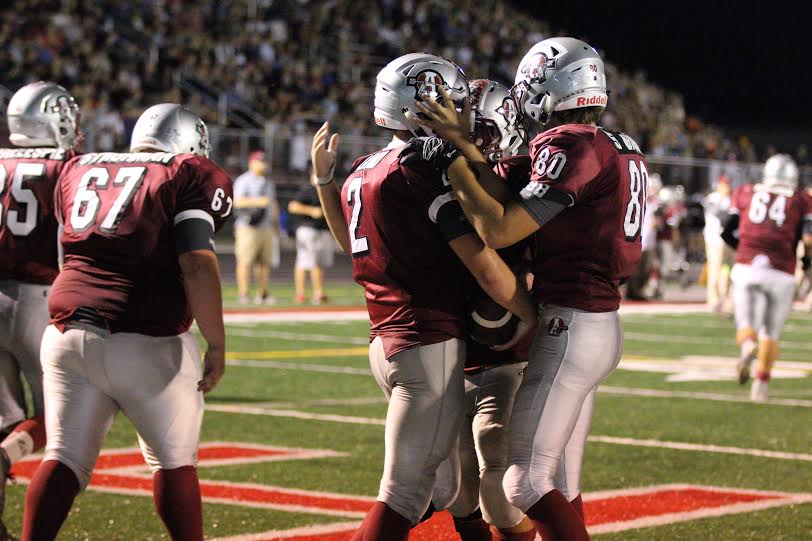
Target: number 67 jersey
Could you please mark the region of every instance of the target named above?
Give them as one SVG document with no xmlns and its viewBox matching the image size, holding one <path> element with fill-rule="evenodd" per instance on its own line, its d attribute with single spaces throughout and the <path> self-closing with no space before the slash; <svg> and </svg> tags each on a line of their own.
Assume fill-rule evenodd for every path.
<svg viewBox="0 0 812 541">
<path fill-rule="evenodd" d="M 617 311 L 620 302 L 619 285 L 627 280 L 634 271 L 640 259 L 642 222 L 645 211 L 648 174 L 646 161 L 637 144 L 627 135 L 584 124 L 566 124 L 539 134 L 530 144 L 531 165 L 530 182 L 520 193 L 520 201 L 528 212 L 538 220 L 544 221 L 545 199 L 568 206 L 549 221 L 542 224 L 536 235 L 533 270 L 535 299 L 541 302 L 593 312 Z"/>
<path fill-rule="evenodd" d="M 106 321 L 110 332 L 126 332 L 157 336 L 178 335 L 188 330 L 192 319 L 184 289 L 177 255 L 192 224 L 208 223 L 212 234 L 224 224 L 232 210 L 232 183 L 227 174 L 207 158 L 193 154 L 148 153 L 100 153 L 83 155 L 69 162 L 60 174 L 55 193 L 56 218 L 63 227 L 61 242 L 64 252 L 64 265 L 52 288 L 49 305 L 52 322 L 61 330 L 77 309 L 91 310 Z"/>
</svg>

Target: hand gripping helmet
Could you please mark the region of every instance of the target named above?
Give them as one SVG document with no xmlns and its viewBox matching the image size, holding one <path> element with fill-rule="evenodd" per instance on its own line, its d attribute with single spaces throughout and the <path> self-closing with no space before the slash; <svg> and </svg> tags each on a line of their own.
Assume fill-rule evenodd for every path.
<svg viewBox="0 0 812 541">
<path fill-rule="evenodd" d="M 766 161 L 764 167 L 762 184 L 768 187 L 782 188 L 794 191 L 798 185 L 799 170 L 792 158 L 786 154 L 775 154 Z"/>
<path fill-rule="evenodd" d="M 523 118 L 543 125 L 548 122 L 553 112 L 584 107 L 605 107 L 608 99 L 603 61 L 595 50 L 583 41 L 568 37 L 560 37 L 547 39 L 536 44 L 526 53 L 519 66 L 516 76 L 513 92 Z"/>
<path fill-rule="evenodd" d="M 151 106 L 142 113 L 134 127 L 131 139 L 130 152 L 138 152 L 146 150 L 152 150 L 173 153 L 191 153 L 208 157 L 211 149 L 209 141 L 208 129 L 202 119 L 188 108 L 177 104 L 165 103 Z"/>
<path fill-rule="evenodd" d="M 474 134 L 474 142 L 480 148 L 487 159 L 494 162 L 498 160 L 516 155 L 524 139 L 524 133 L 519 124 L 519 117 L 515 101 L 508 88 L 497 82 L 485 79 L 477 79 L 469 82 L 471 93 L 471 99 L 475 115 Z"/>
<path fill-rule="evenodd" d="M 79 109 L 75 100 L 65 88 L 55 83 L 40 81 L 23 86 L 10 99 L 7 110 L 7 116 L 10 135 L 9 140 L 13 145 L 23 147 L 54 147 L 68 149 L 74 148 L 78 142 Z"/>
<path fill-rule="evenodd" d="M 379 72 L 376 82 L 374 103 L 375 107 L 374 113 L 375 123 L 385 128 L 396 130 L 407 130 L 415 133 L 418 127 L 406 119 L 405 112 L 410 111 L 414 114 L 418 113 L 414 106 L 418 97 L 440 98 L 438 88 L 442 86 L 456 104 L 460 104 L 469 97 L 469 88 L 465 75 L 457 65 L 446 59 L 426 53 L 410 53 L 393 60 Z"/>
</svg>

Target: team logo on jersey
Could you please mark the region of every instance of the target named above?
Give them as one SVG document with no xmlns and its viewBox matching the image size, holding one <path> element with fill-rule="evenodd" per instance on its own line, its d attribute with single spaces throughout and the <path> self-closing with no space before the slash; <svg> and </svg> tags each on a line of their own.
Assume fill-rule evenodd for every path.
<svg viewBox="0 0 812 541">
<path fill-rule="evenodd" d="M 407 85 L 415 87 L 415 98 L 422 97 L 429 97 L 437 101 L 441 101 L 441 96 L 438 88 L 443 87 L 447 92 L 449 88 L 447 84 L 438 72 L 431 70 L 423 70 L 415 76 L 407 78 Z"/>
<path fill-rule="evenodd" d="M 564 324 L 564 322 L 560 317 L 555 317 L 550 320 L 548 327 L 548 334 L 551 336 L 557 337 L 561 335 L 563 331 L 568 330 L 568 326 Z"/>
<path fill-rule="evenodd" d="M 544 52 L 538 52 L 533 55 L 525 62 L 520 71 L 529 82 L 540 83 L 544 82 L 546 79 L 546 73 L 547 69 L 554 68 L 556 67 L 556 62 L 555 58 L 549 58 Z"/>
</svg>

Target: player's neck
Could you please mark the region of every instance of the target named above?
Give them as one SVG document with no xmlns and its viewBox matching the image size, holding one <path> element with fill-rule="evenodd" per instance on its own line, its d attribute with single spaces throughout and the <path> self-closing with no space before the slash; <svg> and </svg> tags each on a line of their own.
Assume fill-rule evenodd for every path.
<svg viewBox="0 0 812 541">
<path fill-rule="evenodd" d="M 412 138 L 412 134 L 408 131 L 404 130 L 398 130 L 394 132 L 393 137 L 388 147 L 395 147 L 405 145 Z"/>
</svg>

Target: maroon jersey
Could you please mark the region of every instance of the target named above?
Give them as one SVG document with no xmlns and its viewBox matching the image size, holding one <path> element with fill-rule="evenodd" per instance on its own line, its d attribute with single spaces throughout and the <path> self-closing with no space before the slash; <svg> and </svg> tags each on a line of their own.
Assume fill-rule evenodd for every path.
<svg viewBox="0 0 812 541">
<path fill-rule="evenodd" d="M 364 287 L 371 328 L 371 339 L 380 335 L 387 357 L 404 350 L 464 336 L 466 294 L 469 290 L 470 275 L 448 245 L 451 240 L 472 231 L 449 187 L 434 173 L 418 164 L 413 167 L 399 164 L 398 155 L 402 147 L 385 149 L 357 160 L 342 190 L 342 207 L 349 229 L 352 251 L 354 279 Z"/>
<path fill-rule="evenodd" d="M 192 319 L 183 286 L 175 244 L 174 227 L 186 219 L 199 218 L 209 222 L 214 230 L 219 229 L 231 213 L 232 191 L 229 176 L 207 158 L 191 154 L 147 153 L 100 153 L 81 156 L 69 162 L 59 179 L 56 189 L 56 215 L 65 228 L 61 238 L 66 262 L 51 291 L 49 307 L 53 323 L 62 328 L 78 308 L 91 309 L 107 321 L 110 332 L 129 332 L 157 336 L 175 335 L 187 331 Z"/>
<path fill-rule="evenodd" d="M 645 208 L 648 177 L 646 161 L 637 144 L 628 135 L 612 132 L 592 125 L 568 124 L 546 131 L 535 138 L 530 145 L 531 165 L 530 183 L 523 189 L 519 200 L 531 215 L 542 224 L 535 236 L 536 246 L 532 271 L 535 277 L 534 292 L 537 301 L 594 312 L 618 310 L 620 300 L 619 287 L 635 270 L 641 256 L 641 232 Z M 545 199 L 567 207 L 548 222 L 543 222 L 540 210 L 544 209 Z"/>
<path fill-rule="evenodd" d="M 469 337 L 467 341 L 465 370 L 466 374 L 475 374 L 485 369 L 500 365 L 527 361 L 529 348 L 535 333 L 531 332 L 514 348 L 507 351 L 495 351 L 489 347 L 478 343 Z M 507 182 L 512 192 L 517 195 L 526 185 L 530 169 L 530 158 L 527 154 L 503 159 L 495 165 L 494 171 Z M 522 276 L 527 269 L 527 253 L 531 238 L 529 237 L 512 246 L 498 250 L 499 254 L 509 267 Z M 473 298 L 479 298 L 478 285 L 473 283 Z"/>
<path fill-rule="evenodd" d="M 771 268 L 794 274 L 796 266 L 796 248 L 801 232 L 801 228 L 805 220 L 812 220 L 812 197 L 801 191 L 767 187 L 761 184 L 753 185 L 741 185 L 733 192 L 730 211 L 739 214 L 739 242 L 736 254 L 736 263 L 750 264 L 757 255 L 768 256 Z"/>
<path fill-rule="evenodd" d="M 58 273 L 57 225 L 53 205 L 55 184 L 65 164 L 77 154 L 71 150 L 48 148 L 0 149 L 0 280 L 11 280 L 34 284 L 52 284 Z"/>
</svg>

